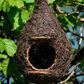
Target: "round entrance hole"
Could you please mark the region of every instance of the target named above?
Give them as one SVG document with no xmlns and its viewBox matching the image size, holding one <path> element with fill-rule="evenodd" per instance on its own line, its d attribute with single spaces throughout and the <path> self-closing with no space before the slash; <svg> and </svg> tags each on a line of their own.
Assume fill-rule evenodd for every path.
<svg viewBox="0 0 84 84">
<path fill-rule="evenodd" d="M 48 42 L 38 42 L 36 43 L 30 48 L 29 53 L 29 60 L 30 62 L 35 68 L 40 69 L 46 69 L 50 67 L 51 67 L 55 60 L 55 51 L 53 47 L 51 46 L 50 45 Z"/>
</svg>

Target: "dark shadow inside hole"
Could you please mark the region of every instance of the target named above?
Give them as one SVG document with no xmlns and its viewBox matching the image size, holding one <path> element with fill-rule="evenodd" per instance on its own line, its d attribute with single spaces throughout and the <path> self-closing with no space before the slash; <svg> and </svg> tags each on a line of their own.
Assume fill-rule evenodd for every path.
<svg viewBox="0 0 84 84">
<path fill-rule="evenodd" d="M 50 43 L 44 42 L 40 42 L 36 43 L 30 48 L 29 53 L 29 60 L 34 67 L 40 69 L 46 69 L 50 67 L 54 62 L 55 58 L 55 52 L 54 48 L 51 48 L 53 47 L 48 44 Z"/>
</svg>

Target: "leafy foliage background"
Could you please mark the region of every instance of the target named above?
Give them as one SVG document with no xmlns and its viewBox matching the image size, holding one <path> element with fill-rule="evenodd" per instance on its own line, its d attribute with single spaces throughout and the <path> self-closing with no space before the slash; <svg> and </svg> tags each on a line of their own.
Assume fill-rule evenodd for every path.
<svg viewBox="0 0 84 84">
<path fill-rule="evenodd" d="M 14 81 L 11 82 L 11 84 L 24 84 L 29 83 L 29 82 L 25 80 L 25 79 L 18 70 L 14 59 L 14 54 L 16 53 L 17 47 L 16 45 L 17 41 L 17 37 L 19 33 L 20 33 L 28 19 L 32 12 L 34 11 L 36 2 L 35 0 L 0 0 L 0 78 L 1 76 L 0 80 L 0 84 L 4 84 L 4 80 L 7 80 L 7 83 L 5 84 L 9 84 L 9 79 L 12 77 Z M 79 19 L 83 17 L 84 17 L 84 11 L 83 13 L 84 7 L 84 0 L 48 0 L 49 6 L 50 4 L 51 9 L 56 17 L 58 18 L 61 23 L 62 27 L 65 28 L 64 30 L 66 33 L 69 32 L 73 35 L 70 36 L 75 36 L 77 37 L 76 41 L 78 42 L 78 49 L 73 49 L 73 55 L 75 55 L 83 46 L 80 45 L 82 44 L 79 44 L 80 39 L 80 35 L 76 32 L 75 33 L 77 34 L 75 34 L 72 32 L 70 32 L 70 26 L 72 26 L 73 31 L 78 31 L 77 30 L 77 28 L 81 29 L 81 25 L 83 22 Z M 65 6 L 64 5 L 68 6 L 69 4 L 73 9 L 73 12 L 71 14 L 67 12 L 60 13 L 58 12 L 60 11 L 56 10 L 55 3 L 59 5 L 61 7 Z M 80 70 L 84 73 L 84 65 L 83 63 L 78 66 Z M 76 44 L 75 43 L 72 38 L 70 39 L 69 39 L 72 45 Z M 81 62 L 83 62 L 84 60 L 84 53 L 83 56 L 77 63 L 80 61 Z M 75 7 L 79 13 L 76 13 L 76 11 L 74 11 Z M 72 78 L 68 81 L 73 81 L 74 79 Z M 81 17 L 80 14 L 81 10 L 82 12 Z M 77 79 L 76 82 L 78 82 Z M 80 18 L 78 18 L 79 16 Z M 83 38 L 84 40 L 84 37 Z"/>
</svg>

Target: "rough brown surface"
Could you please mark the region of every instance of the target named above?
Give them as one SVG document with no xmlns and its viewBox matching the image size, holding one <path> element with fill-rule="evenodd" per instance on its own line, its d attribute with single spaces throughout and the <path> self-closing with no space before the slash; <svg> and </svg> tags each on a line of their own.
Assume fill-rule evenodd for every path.
<svg viewBox="0 0 84 84">
<path fill-rule="evenodd" d="M 42 82 L 46 83 L 47 82 L 58 82 L 59 80 L 60 79 L 65 76 L 67 72 L 70 67 L 70 65 L 72 58 L 72 48 L 66 35 L 64 31 L 63 31 L 59 22 L 56 18 L 51 11 L 50 7 L 49 6 L 45 0 L 39 0 L 36 6 L 36 8 L 25 25 L 23 29 L 19 35 L 18 38 L 17 45 L 18 49 L 15 55 L 16 62 L 19 69 L 21 71 L 25 78 L 31 82 L 39 82 L 39 84 L 43 83 Z"/>
</svg>

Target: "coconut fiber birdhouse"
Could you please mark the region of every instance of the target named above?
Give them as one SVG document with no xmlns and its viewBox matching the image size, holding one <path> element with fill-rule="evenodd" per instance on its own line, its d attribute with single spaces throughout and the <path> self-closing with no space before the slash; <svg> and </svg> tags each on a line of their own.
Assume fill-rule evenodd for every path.
<svg viewBox="0 0 84 84">
<path fill-rule="evenodd" d="M 39 82 L 39 84 L 43 82 L 45 83 L 50 82 L 57 82 L 57 81 L 65 76 L 67 72 L 70 67 L 70 65 L 72 58 L 72 48 L 66 35 L 61 26 L 59 22 L 56 18 L 51 11 L 51 10 L 46 0 L 38 0 L 36 7 L 36 8 L 25 25 L 23 29 L 19 35 L 18 37 L 17 46 L 18 47 L 17 51 L 15 55 L 15 59 L 18 67 L 21 72 L 28 81 L 33 82 Z"/>
</svg>

